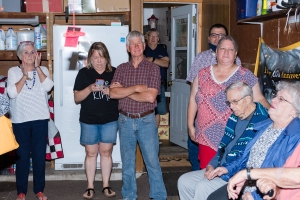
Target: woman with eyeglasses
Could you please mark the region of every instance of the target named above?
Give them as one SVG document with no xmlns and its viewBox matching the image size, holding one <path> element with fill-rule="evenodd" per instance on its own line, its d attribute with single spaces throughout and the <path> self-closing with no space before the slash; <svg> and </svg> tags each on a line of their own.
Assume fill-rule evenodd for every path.
<svg viewBox="0 0 300 200">
<path fill-rule="evenodd" d="M 17 155 L 16 170 L 17 200 L 24 200 L 27 193 L 28 179 L 30 163 L 30 157 L 32 158 L 33 174 L 33 190 L 39 200 L 47 200 L 47 197 L 43 193 L 45 185 L 45 163 L 46 147 L 48 131 L 48 122 L 50 115 L 48 104 L 48 92 L 53 88 L 53 82 L 50 78 L 48 69 L 44 66 L 40 66 L 41 60 L 41 53 L 38 53 L 32 41 L 26 41 L 19 44 L 17 48 L 17 55 L 21 62 L 21 65 L 13 67 L 8 70 L 7 88 L 7 92 L 10 98 L 10 118 L 12 122 L 14 134 L 19 145 L 19 147 L 16 151 Z"/>
<path fill-rule="evenodd" d="M 272 100 L 268 112 L 270 119 L 255 124 L 254 129 L 258 131 L 256 135 L 248 144 L 242 155 L 234 162 L 225 163 L 220 167 L 216 168 L 211 174 L 210 178 L 214 178 L 216 176 L 221 176 L 228 181 L 231 177 L 241 170 L 246 169 L 245 172 L 248 180 L 251 180 L 251 169 L 256 168 L 265 168 L 282 167 L 287 164 L 290 167 L 300 167 L 300 160 L 294 158 L 292 164 L 289 158 L 300 153 L 298 147 L 300 143 L 300 82 L 292 82 L 280 81 L 276 87 L 277 93 Z M 209 196 L 208 200 L 229 200 L 228 196 L 233 199 L 253 200 L 262 199 L 265 194 L 261 194 L 257 189 L 255 182 L 247 182 L 245 185 L 241 184 L 228 187 L 228 194 L 226 185 L 216 191 Z M 270 193 L 271 198 L 274 194 Z M 284 200 L 289 198 L 280 198 Z"/>
<path fill-rule="evenodd" d="M 199 149 L 198 158 L 200 161 L 200 169 L 206 168 L 207 165 L 216 153 L 218 145 L 223 135 L 226 123 L 227 120 L 231 113 L 231 109 L 226 103 L 225 89 L 232 83 L 238 81 L 242 81 L 249 85 L 253 90 L 253 98 L 254 102 L 260 102 L 264 107 L 268 108 L 269 104 L 262 94 L 259 86 L 257 77 L 249 70 L 235 64 L 235 60 L 237 56 L 238 46 L 234 39 L 230 36 L 225 36 L 219 40 L 216 51 L 217 64 L 205 67 L 200 70 L 192 85 L 188 108 L 188 129 L 190 138 L 199 144 Z"/>
</svg>

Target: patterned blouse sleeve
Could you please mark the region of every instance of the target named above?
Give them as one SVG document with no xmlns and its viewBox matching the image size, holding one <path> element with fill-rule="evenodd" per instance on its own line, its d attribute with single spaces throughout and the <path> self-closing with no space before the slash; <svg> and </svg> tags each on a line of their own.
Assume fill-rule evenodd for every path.
<svg viewBox="0 0 300 200">
<path fill-rule="evenodd" d="M 245 70 L 244 79 L 245 83 L 247 83 L 251 88 L 258 82 L 258 78 L 249 70 L 245 68 L 242 68 Z"/>
</svg>

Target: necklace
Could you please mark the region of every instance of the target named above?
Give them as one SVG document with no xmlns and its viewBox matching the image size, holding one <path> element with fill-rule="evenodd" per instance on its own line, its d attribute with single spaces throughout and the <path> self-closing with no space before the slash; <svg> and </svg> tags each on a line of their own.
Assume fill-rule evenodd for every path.
<svg viewBox="0 0 300 200">
<path fill-rule="evenodd" d="M 29 80 L 32 80 L 33 79 L 32 87 L 29 87 L 27 82 L 28 78 L 25 82 L 25 83 L 28 89 L 30 90 L 34 87 L 36 79 L 35 76 L 36 78 L 36 70 L 34 70 L 33 73 L 33 78 Z"/>
</svg>

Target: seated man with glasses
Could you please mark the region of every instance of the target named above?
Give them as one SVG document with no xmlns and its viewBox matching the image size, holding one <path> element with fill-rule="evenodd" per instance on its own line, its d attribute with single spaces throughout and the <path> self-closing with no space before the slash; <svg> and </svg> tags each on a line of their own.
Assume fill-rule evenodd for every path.
<svg viewBox="0 0 300 200">
<path fill-rule="evenodd" d="M 206 200 L 210 194 L 227 183 L 227 182 L 220 177 L 216 177 L 210 181 L 209 177 L 213 170 L 226 162 L 231 162 L 235 160 L 241 152 L 243 152 L 247 144 L 257 133 L 253 130 L 253 124 L 264 120 L 268 118 L 267 110 L 259 103 L 253 102 L 253 92 L 251 87 L 242 81 L 238 81 L 228 86 L 225 91 L 228 104 L 233 112 L 227 122 L 224 135 L 218 147 L 217 153 L 210 162 L 205 169 L 186 173 L 181 176 L 178 181 L 178 187 L 180 199 L 188 200 L 193 199 L 202 200 Z"/>
</svg>

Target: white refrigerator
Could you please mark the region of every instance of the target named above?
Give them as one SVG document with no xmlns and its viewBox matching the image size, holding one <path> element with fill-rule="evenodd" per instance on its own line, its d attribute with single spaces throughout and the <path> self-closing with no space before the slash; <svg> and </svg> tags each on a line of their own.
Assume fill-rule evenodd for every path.
<svg viewBox="0 0 300 200">
<path fill-rule="evenodd" d="M 111 58 L 112 66 L 116 67 L 120 64 L 128 61 L 128 54 L 126 50 L 126 37 L 128 33 L 128 26 L 78 26 L 81 32 L 86 34 L 83 36 L 79 36 L 75 47 L 66 47 L 64 34 L 67 32 L 69 26 L 61 25 L 53 25 L 53 32 L 54 70 L 53 76 L 54 82 L 54 106 L 55 124 L 61 135 L 64 158 L 55 160 L 55 170 L 67 170 L 84 169 L 85 149 L 80 143 L 80 127 L 79 120 L 80 104 L 74 104 L 73 87 L 78 70 L 85 66 L 88 49 L 93 42 L 102 41 L 107 47 Z M 122 168 L 120 152 L 119 137 L 118 137 L 113 149 L 113 168 Z M 98 155 L 97 162 L 97 168 L 100 168 L 99 157 Z"/>
</svg>

